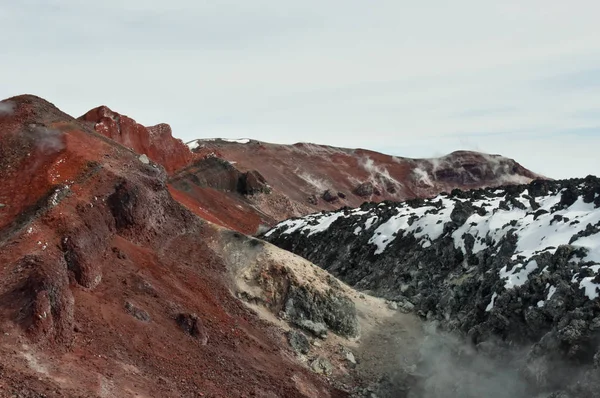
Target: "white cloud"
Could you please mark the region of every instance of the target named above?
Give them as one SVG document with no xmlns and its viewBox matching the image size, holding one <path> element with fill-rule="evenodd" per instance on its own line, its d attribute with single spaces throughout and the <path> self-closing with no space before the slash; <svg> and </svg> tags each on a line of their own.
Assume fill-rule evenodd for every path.
<svg viewBox="0 0 600 398">
<path fill-rule="evenodd" d="M 77 2 L 73 0 L 30 1 L 0 3 L 0 45 L 10 62 L 0 62 L 0 75 L 12 77 L 0 81 L 0 98 L 27 92 L 41 95 L 76 117 L 101 102 L 148 125 L 167 121 L 184 141 L 200 137 L 248 137 L 276 142 L 307 141 L 353 147 L 373 148 L 406 156 L 430 156 L 470 146 L 510 156 L 538 172 L 552 176 L 584 175 L 600 171 L 600 162 L 588 156 L 600 133 L 600 30 L 597 20 L 600 4 L 594 1 L 527 1 L 483 2 L 474 0 L 417 2 L 382 0 L 376 4 L 355 0 L 325 2 L 280 0 L 194 2 L 190 0 Z M 593 132 L 577 139 L 567 133 L 577 130 Z M 565 147 L 572 152 L 557 157 Z"/>
</svg>

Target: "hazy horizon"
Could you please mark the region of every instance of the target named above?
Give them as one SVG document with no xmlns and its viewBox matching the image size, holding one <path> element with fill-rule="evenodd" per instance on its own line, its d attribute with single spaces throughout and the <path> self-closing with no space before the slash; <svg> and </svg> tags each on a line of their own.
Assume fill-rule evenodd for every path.
<svg viewBox="0 0 600 398">
<path fill-rule="evenodd" d="M 41 96 L 75 117 L 103 104 L 146 125 L 170 123 L 175 136 L 185 141 L 207 137 L 249 138 L 278 143 L 310 142 L 353 148 L 360 147 L 399 156 L 416 158 L 441 156 L 456 150 L 473 150 L 511 157 L 531 170 L 555 179 L 600 174 L 600 161 L 596 153 L 600 143 L 600 41 L 600 24 L 596 23 L 600 2 L 510 1 L 494 4 L 473 1 L 419 3 L 383 0 L 375 5 L 357 1 L 303 2 L 257 0 L 251 3 L 228 0 L 203 4 L 189 0 L 82 3 L 71 0 L 27 0 L 0 5 L 0 41 L 5 55 L 0 66 L 0 98 L 27 93 Z"/>
</svg>

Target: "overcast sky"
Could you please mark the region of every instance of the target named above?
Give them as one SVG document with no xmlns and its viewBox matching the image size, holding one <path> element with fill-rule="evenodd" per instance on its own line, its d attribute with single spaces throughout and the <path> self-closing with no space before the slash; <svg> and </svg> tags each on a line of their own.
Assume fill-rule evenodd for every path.
<svg viewBox="0 0 600 398">
<path fill-rule="evenodd" d="M 75 117 L 102 103 L 147 125 L 166 122 L 173 127 L 174 135 L 186 141 L 204 137 L 248 137 L 277 143 L 312 142 L 348 147 L 361 147 L 407 157 L 432 157 L 460 149 L 499 153 L 513 158 L 534 171 L 556 178 L 600 174 L 600 5 L 599 1 L 529 0 L 346 1 L 286 0 L 171 0 L 167 1 L 137 0 L 0 0 L 0 98 L 26 93 L 40 95 Z"/>
</svg>

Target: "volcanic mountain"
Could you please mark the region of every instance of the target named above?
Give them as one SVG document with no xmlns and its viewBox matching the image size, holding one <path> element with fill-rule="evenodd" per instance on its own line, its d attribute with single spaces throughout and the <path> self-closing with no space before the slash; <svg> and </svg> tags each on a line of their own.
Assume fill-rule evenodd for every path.
<svg viewBox="0 0 600 398">
<path fill-rule="evenodd" d="M 424 200 L 420 199 L 399 203 L 365 203 L 359 208 L 320 213 L 285 221 L 264 234 L 264 238 L 285 249 L 301 255 L 358 289 L 392 300 L 396 306 L 417 313 L 425 320 L 466 338 L 478 352 L 487 355 L 487 362 L 480 356 L 466 355 L 476 365 L 469 369 L 471 376 L 489 381 L 476 386 L 487 390 L 483 395 L 477 395 L 473 386 L 456 376 L 453 396 L 582 397 L 598 397 L 600 358 L 600 179 L 590 176 L 586 178 L 561 181 L 535 181 L 529 184 L 467 191 L 455 191 Z M 443 348 L 437 357 L 428 357 L 424 366 L 437 378 L 450 373 L 437 364 L 443 356 Z M 436 397 L 434 382 L 425 386 L 421 396 Z M 458 350 L 447 357 L 455 367 L 465 366 L 451 359 L 463 356 Z M 499 378 L 489 379 L 491 370 Z"/>
<path fill-rule="evenodd" d="M 263 242 L 216 226 L 194 215 L 171 197 L 167 187 L 167 175 L 161 166 L 94 131 L 86 123 L 66 115 L 51 104 L 35 96 L 20 96 L 1 102 L 0 135 L 0 279 L 0 396 L 37 397 L 342 397 L 361 385 L 360 366 L 352 371 L 343 356 L 361 349 L 355 338 L 369 335 L 373 323 L 400 322 L 382 300 L 359 295 L 310 263 Z M 379 366 L 365 356 L 364 366 L 371 371 Z M 288 339 L 302 353 L 303 363 L 288 344 Z M 345 382 L 336 387 L 321 373 Z"/>
<path fill-rule="evenodd" d="M 336 209 L 345 206 L 357 206 L 366 201 L 403 200 L 430 196 L 457 188 L 465 189 L 527 182 L 540 177 L 513 160 L 501 156 L 465 151 L 459 151 L 440 158 L 428 159 L 410 159 L 386 155 L 368 150 L 338 148 L 312 144 L 278 145 L 247 139 L 211 139 L 195 140 L 188 143 L 189 150 L 180 140 L 173 138 L 169 125 L 145 127 L 128 117 L 102 106 L 91 110 L 79 119 L 97 132 L 164 166 L 169 175 L 169 188 L 173 196 L 196 214 L 220 225 L 250 234 L 256 233 L 261 226 L 268 227 L 287 218 L 310 214 L 315 211 Z"/>
<path fill-rule="evenodd" d="M 201 202 L 201 197 L 194 190 L 200 187 L 216 187 L 218 183 L 207 180 L 208 169 L 234 170 L 242 176 L 239 183 L 231 182 L 225 189 L 231 192 L 237 191 L 244 195 L 261 216 L 261 221 L 267 225 L 272 225 L 272 220 L 280 221 L 287 218 L 300 216 L 321 210 L 331 210 L 346 206 L 357 206 L 366 201 L 402 200 L 432 196 L 441 192 L 459 188 L 463 189 L 505 185 L 511 183 L 526 183 L 539 176 L 523 167 L 513 160 L 500 156 L 464 151 L 459 151 L 440 158 L 430 159 L 412 159 L 395 157 L 361 149 L 348 149 L 303 143 L 292 145 L 278 145 L 248 139 L 234 140 L 215 139 L 211 140 L 198 140 L 187 143 L 194 152 L 223 160 L 219 163 L 209 158 L 181 171 L 171 178 L 171 187 Z"/>
</svg>

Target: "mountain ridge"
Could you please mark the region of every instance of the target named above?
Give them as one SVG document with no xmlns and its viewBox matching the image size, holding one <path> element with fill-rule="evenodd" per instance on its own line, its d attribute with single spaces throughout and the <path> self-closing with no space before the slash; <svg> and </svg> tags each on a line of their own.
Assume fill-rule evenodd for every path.
<svg viewBox="0 0 600 398">
<path fill-rule="evenodd" d="M 262 188 L 257 190 L 255 195 L 246 196 L 246 201 L 259 212 L 277 221 L 322 210 L 331 210 L 345 206 L 357 206 L 366 201 L 403 200 L 421 197 L 428 197 L 456 188 L 492 186 L 518 182 L 527 182 L 542 177 L 524 168 L 513 160 L 497 155 L 490 155 L 466 151 L 457 151 L 440 158 L 428 159 L 417 159 L 401 158 L 367 150 L 343 148 L 321 145 L 301 143 L 292 145 L 281 145 L 252 140 L 207 139 L 191 141 L 188 145 L 196 153 L 225 160 L 231 167 L 242 173 L 257 173 L 263 181 Z M 193 183 L 203 177 L 191 174 L 176 177 L 187 181 L 179 190 L 187 191 L 192 187 L 211 188 L 211 183 Z"/>
</svg>

